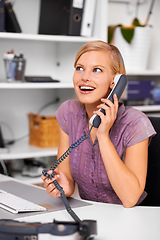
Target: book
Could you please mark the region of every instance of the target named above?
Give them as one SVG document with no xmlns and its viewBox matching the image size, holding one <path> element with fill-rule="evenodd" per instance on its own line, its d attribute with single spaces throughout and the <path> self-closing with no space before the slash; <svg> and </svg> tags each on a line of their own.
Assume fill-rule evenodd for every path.
<svg viewBox="0 0 160 240">
<path fill-rule="evenodd" d="M 6 32 L 11 32 L 20 33 L 22 32 L 19 24 L 15 13 L 13 9 L 12 4 L 10 1 L 5 1 L 5 28 Z"/>
<path fill-rule="evenodd" d="M 147 81 L 133 80 L 129 80 L 128 83 L 128 87 L 127 92 L 128 96 L 128 100 L 140 100 L 149 99 L 153 99 L 153 93 L 155 85 L 154 81 L 149 81 L 145 80 Z"/>
<path fill-rule="evenodd" d="M 5 30 L 5 15 L 4 4 L 5 0 L 0 0 L 0 32 L 4 32 Z"/>
<path fill-rule="evenodd" d="M 84 4 L 83 14 L 82 18 L 81 31 L 80 35 L 83 36 L 87 37 L 91 37 L 93 32 L 94 20 L 96 6 L 96 2 L 98 1 L 95 0 L 86 0 Z"/>
</svg>

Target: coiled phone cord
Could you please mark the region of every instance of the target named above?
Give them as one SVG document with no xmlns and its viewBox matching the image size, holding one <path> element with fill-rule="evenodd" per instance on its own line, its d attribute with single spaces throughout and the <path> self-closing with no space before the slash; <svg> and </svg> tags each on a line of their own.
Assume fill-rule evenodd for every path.
<svg viewBox="0 0 160 240">
<path fill-rule="evenodd" d="M 63 155 L 54 162 L 50 169 L 53 172 L 50 174 L 49 175 L 48 170 L 44 169 L 42 172 L 42 173 L 46 178 L 50 179 L 54 178 L 55 174 L 54 170 L 65 158 L 69 156 L 72 150 L 77 147 L 85 140 L 89 138 L 91 130 L 92 130 L 93 126 L 94 125 L 92 125 L 89 131 L 89 133 L 88 135 L 86 134 L 78 139 L 75 143 L 72 144 Z M 75 221 L 76 222 L 81 222 L 81 221 L 77 215 L 74 212 L 71 208 L 66 197 L 64 192 L 63 187 L 60 186 L 57 180 L 54 180 L 53 182 L 55 186 L 60 192 L 61 197 L 66 209 L 68 212 L 72 217 Z"/>
</svg>

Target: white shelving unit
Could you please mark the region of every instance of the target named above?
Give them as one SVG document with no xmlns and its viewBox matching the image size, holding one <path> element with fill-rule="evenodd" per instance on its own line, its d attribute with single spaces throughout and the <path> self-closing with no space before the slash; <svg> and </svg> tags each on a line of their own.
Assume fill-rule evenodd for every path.
<svg viewBox="0 0 160 240">
<path fill-rule="evenodd" d="M 159 112 L 160 114 L 160 106 L 158 105 L 145 105 L 147 106 L 143 105 L 145 106 L 132 106 L 135 108 L 141 111 L 143 111 L 147 113 L 148 111 L 150 113 L 155 112 Z"/>
<path fill-rule="evenodd" d="M 34 83 L 20 82 L 8 83 L 4 82 L 0 82 L 0 89 L 5 89 L 3 90 L 12 89 L 73 89 L 73 85 L 72 82 L 64 83 Z"/>
<path fill-rule="evenodd" d="M 8 148 L 6 152 L 2 153 L 0 153 L 0 160 L 9 160 L 22 159 L 26 159 L 30 158 L 39 157 L 56 156 L 57 154 L 57 148 L 41 148 L 33 146 L 31 146 L 28 144 L 28 140 L 25 140 L 18 142 L 14 144 L 9 147 Z"/>
<path fill-rule="evenodd" d="M 26 40 L 37 41 L 54 42 L 65 42 L 63 43 L 70 42 L 68 43 L 75 42 L 82 42 L 91 41 L 95 39 L 94 37 L 88 37 L 86 40 L 86 37 L 76 36 L 69 36 L 49 35 L 35 34 L 15 33 L 1 32 L 0 34 L 0 38 L 3 39 L 20 40 Z"/>
<path fill-rule="evenodd" d="M 108 0 L 97 0 L 94 28 L 92 37 L 70 36 L 42 35 L 38 34 L 38 24 L 40 4 L 40 0 L 16 0 L 14 7 L 18 19 L 23 33 L 0 33 L 0 86 L 0 124 L 2 125 L 3 135 L 8 139 L 14 138 L 16 139 L 28 134 L 28 113 L 32 112 L 36 113 L 42 106 L 58 97 L 61 99 L 57 104 L 53 104 L 49 109 L 46 109 L 45 114 L 50 115 L 54 115 L 57 108 L 63 101 L 74 96 L 72 77 L 74 69 L 73 65 L 75 56 L 78 50 L 85 42 L 95 40 L 107 40 L 107 14 Z M 37 83 L 15 82 L 6 82 L 5 71 L 3 59 L 3 54 L 12 49 L 13 49 L 15 53 L 23 53 L 26 60 L 26 64 L 25 75 L 33 75 L 50 76 L 61 81 L 58 83 Z M 28 141 L 20 141 L 10 146 L 7 153 L 0 153 L 0 160 L 12 160 L 38 157 L 55 156 L 57 153 L 57 148 L 45 149 L 33 147 L 28 145 Z M 30 16 L 28 19 L 28 12 Z"/>
</svg>

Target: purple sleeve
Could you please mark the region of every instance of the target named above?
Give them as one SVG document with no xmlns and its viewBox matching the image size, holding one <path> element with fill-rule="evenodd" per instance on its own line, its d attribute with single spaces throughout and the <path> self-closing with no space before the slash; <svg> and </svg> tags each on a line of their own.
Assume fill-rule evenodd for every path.
<svg viewBox="0 0 160 240">
<path fill-rule="evenodd" d="M 127 147 L 129 147 L 146 139 L 148 138 L 152 139 L 150 138 L 156 134 L 156 133 L 150 121 L 147 116 L 144 115 L 142 116 L 136 120 L 133 124 L 129 124 L 127 127 L 126 132 L 126 136 L 125 140 L 126 140 Z"/>
<path fill-rule="evenodd" d="M 59 124 L 63 131 L 67 134 L 69 134 L 68 127 L 69 118 L 68 107 L 68 101 L 65 102 L 61 104 L 61 105 L 56 112 L 56 117 Z"/>
</svg>

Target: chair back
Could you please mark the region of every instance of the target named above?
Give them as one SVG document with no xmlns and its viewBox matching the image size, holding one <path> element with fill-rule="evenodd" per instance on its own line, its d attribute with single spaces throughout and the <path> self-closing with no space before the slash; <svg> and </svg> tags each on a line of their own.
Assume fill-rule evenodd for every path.
<svg viewBox="0 0 160 240">
<path fill-rule="evenodd" d="M 154 128 L 157 133 L 152 139 L 150 145 L 149 143 L 148 156 L 148 167 L 146 183 L 145 190 L 147 193 L 148 194 L 146 198 L 142 203 L 141 205 L 146 206 L 160 206 L 160 117 L 149 117 L 150 120 Z"/>
</svg>

